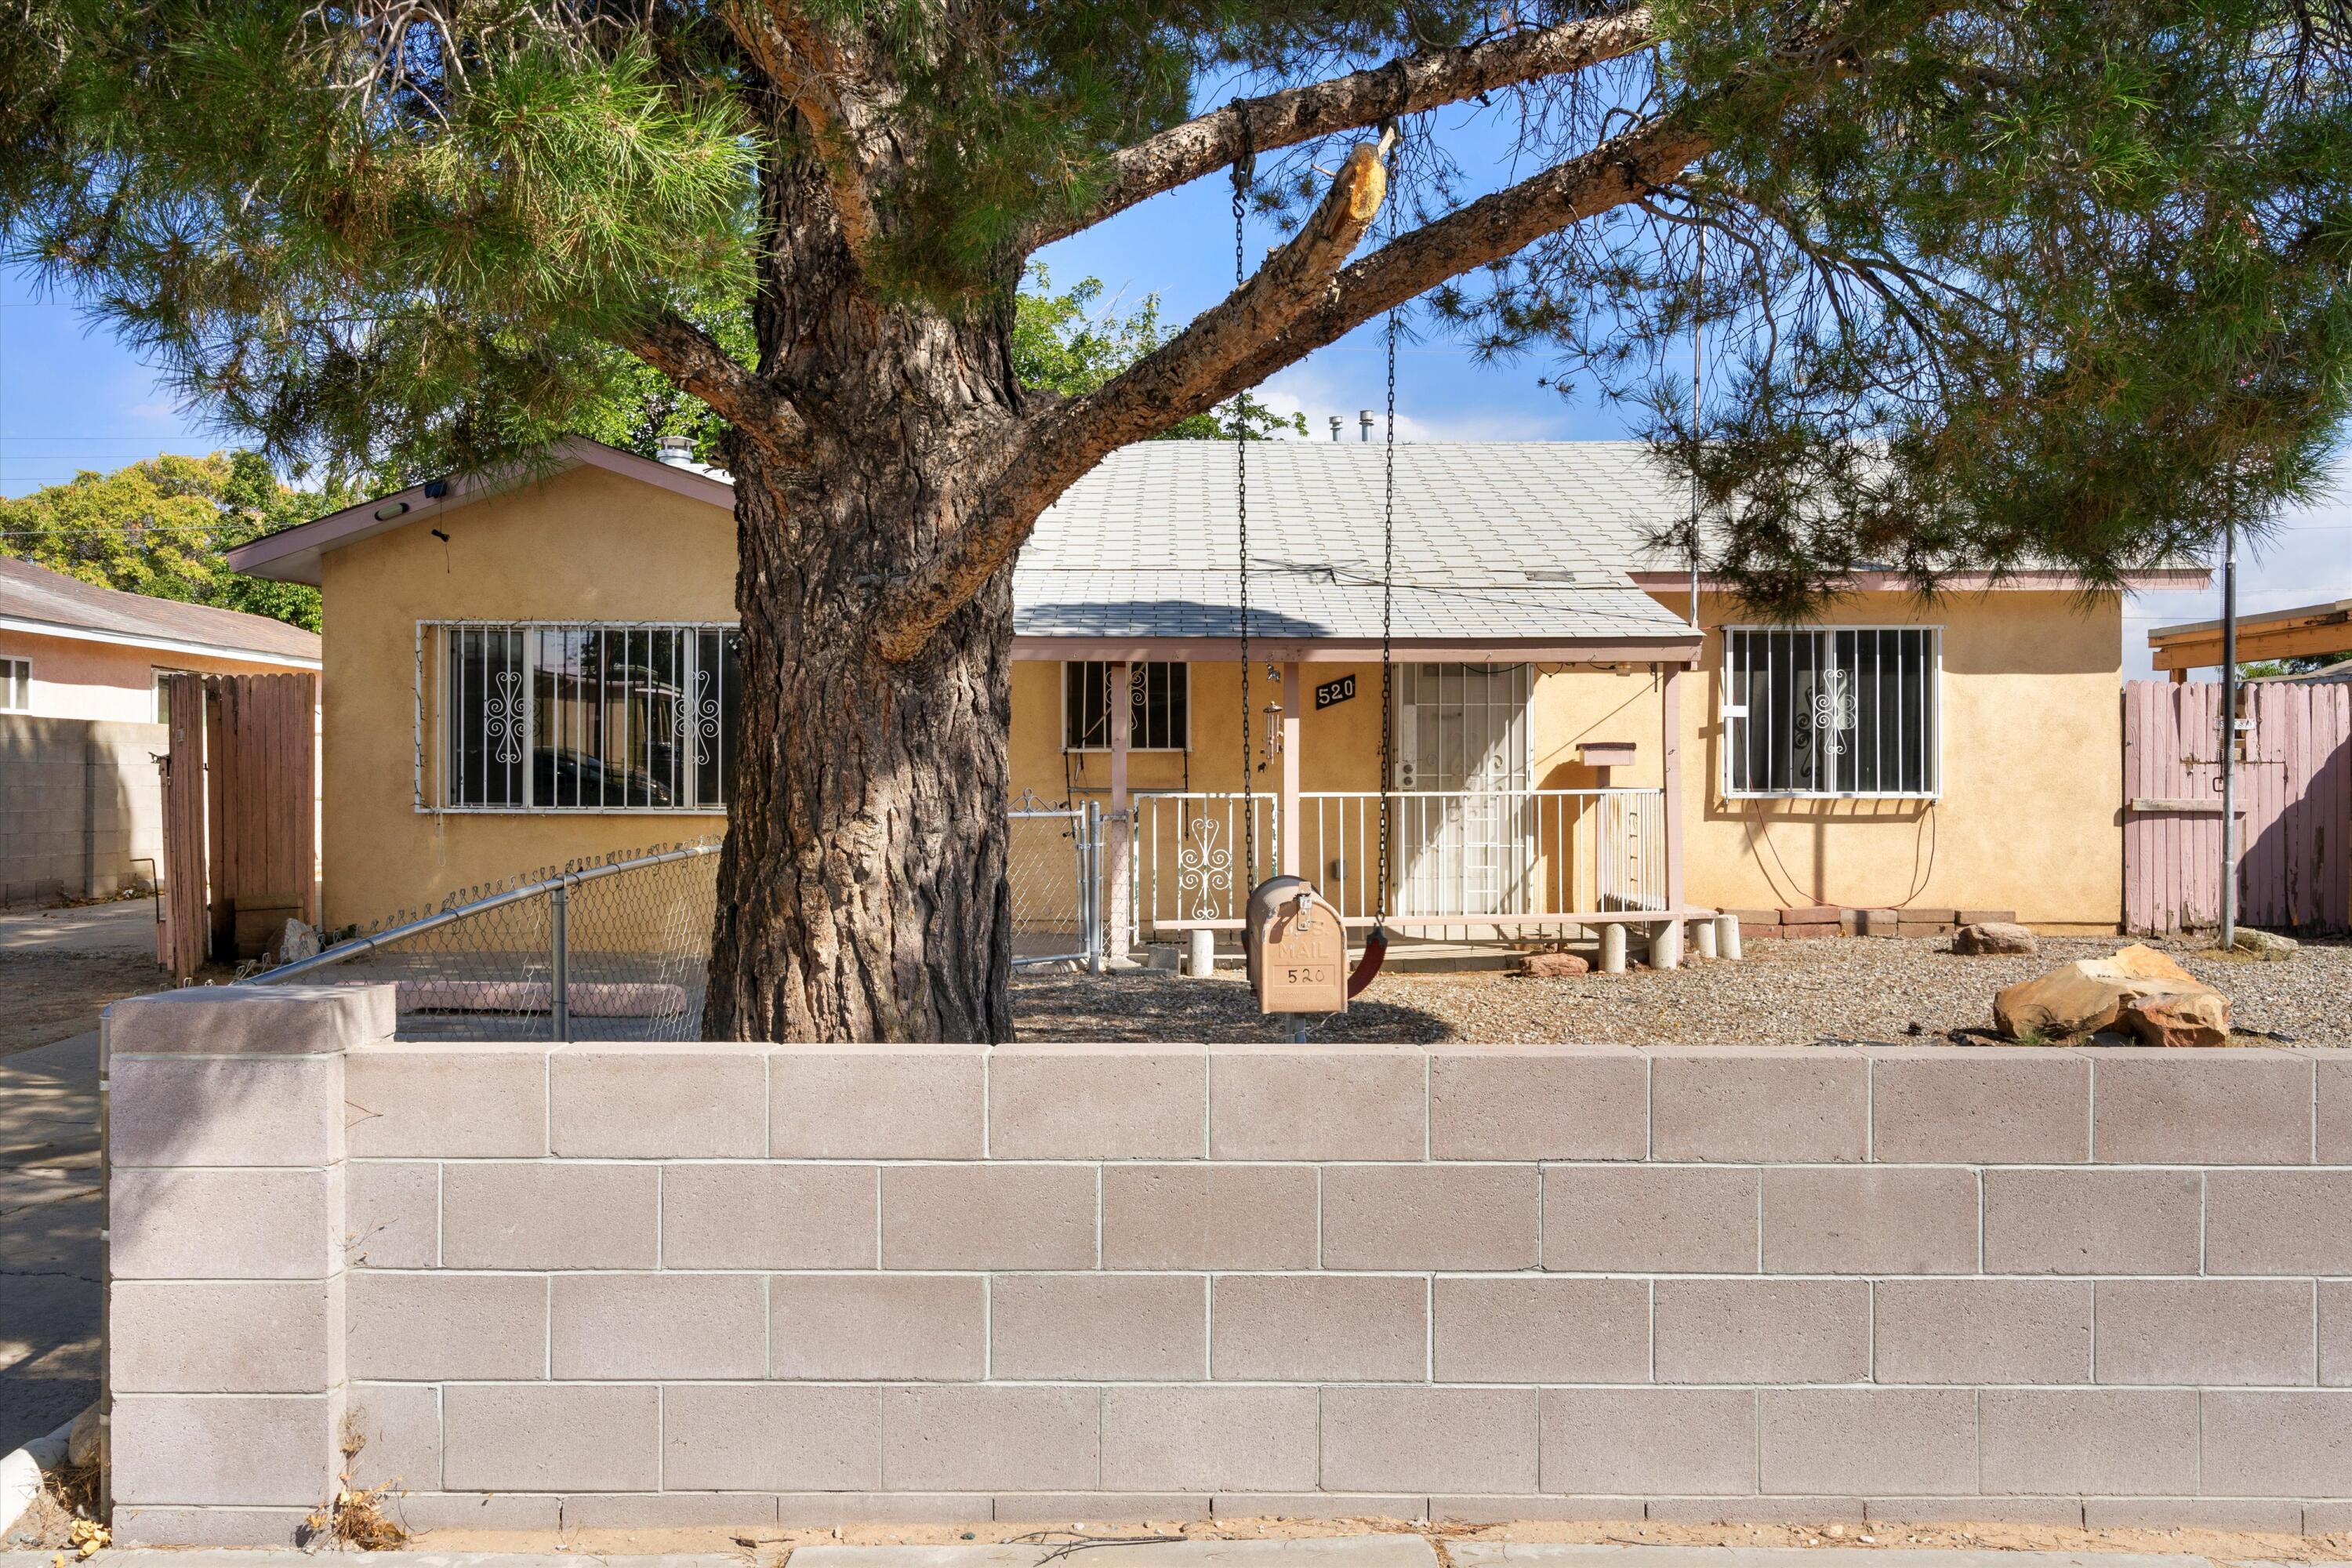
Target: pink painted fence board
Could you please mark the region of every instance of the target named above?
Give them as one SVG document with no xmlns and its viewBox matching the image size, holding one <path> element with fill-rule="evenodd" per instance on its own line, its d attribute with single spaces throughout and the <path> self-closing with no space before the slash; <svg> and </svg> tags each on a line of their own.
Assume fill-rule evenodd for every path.
<svg viewBox="0 0 2352 1568">
<path fill-rule="evenodd" d="M 2240 919 L 2250 925 L 2326 935 L 2352 929 L 2352 860 L 2347 860 L 2347 838 L 2352 838 L 2352 685 L 2278 683 L 2246 688 L 2244 713 L 2252 724 L 2237 781 L 2241 816 Z M 2221 688 L 2217 682 L 2137 681 L 2124 689 L 2126 923 L 2134 931 L 2157 932 L 2212 926 L 2219 919 Z M 2204 811 L 2132 809 L 2135 801 L 2210 801 Z"/>
</svg>

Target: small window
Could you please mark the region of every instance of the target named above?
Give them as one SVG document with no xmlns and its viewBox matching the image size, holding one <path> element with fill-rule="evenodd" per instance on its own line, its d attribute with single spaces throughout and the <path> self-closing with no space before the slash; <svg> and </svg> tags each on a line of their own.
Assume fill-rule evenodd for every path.
<svg viewBox="0 0 2352 1568">
<path fill-rule="evenodd" d="M 1131 750 L 1180 752 L 1189 749 L 1189 669 L 1183 663 L 1143 662 L 1129 665 L 1131 699 L 1129 743 Z M 1065 751 L 1106 751 L 1109 743 L 1108 662 L 1071 662 L 1064 665 Z"/>
<path fill-rule="evenodd" d="M 1939 630 L 1932 627 L 1734 628 L 1725 631 L 1725 788 L 1733 796 L 1927 797 L 1940 793 Z"/>
<path fill-rule="evenodd" d="M 0 658 L 0 711 L 29 712 L 31 709 L 31 665 L 28 658 Z"/>
<path fill-rule="evenodd" d="M 171 721 L 170 694 L 167 678 L 189 672 L 152 666 L 151 669 L 151 682 L 153 722 L 168 726 Z"/>
</svg>

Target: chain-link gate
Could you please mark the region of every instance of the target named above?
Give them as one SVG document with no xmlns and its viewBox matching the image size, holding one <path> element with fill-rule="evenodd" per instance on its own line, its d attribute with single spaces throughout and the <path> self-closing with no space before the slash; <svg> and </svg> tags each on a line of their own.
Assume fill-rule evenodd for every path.
<svg viewBox="0 0 2352 1568">
<path fill-rule="evenodd" d="M 1097 968 L 1105 951 L 1104 816 L 1098 805 L 1045 806 L 1025 791 L 1008 814 L 1007 873 L 1013 914 L 1014 967 L 1073 961 Z"/>
</svg>

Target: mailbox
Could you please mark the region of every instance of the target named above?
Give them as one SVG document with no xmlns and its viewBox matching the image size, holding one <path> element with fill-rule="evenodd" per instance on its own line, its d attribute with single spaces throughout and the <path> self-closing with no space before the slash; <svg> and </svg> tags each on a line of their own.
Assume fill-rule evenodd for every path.
<svg viewBox="0 0 2352 1568">
<path fill-rule="evenodd" d="M 1344 928 L 1339 911 L 1303 879 L 1279 875 L 1262 883 L 1251 893 L 1244 929 L 1248 973 L 1263 1013 L 1338 1013 L 1346 1011 L 1349 973 Z"/>
</svg>

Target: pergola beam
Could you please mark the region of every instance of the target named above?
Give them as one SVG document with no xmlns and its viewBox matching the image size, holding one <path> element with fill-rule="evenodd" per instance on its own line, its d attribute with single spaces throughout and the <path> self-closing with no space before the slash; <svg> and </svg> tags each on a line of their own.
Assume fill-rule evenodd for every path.
<svg viewBox="0 0 2352 1568">
<path fill-rule="evenodd" d="M 2352 651 L 2352 600 L 2239 619 L 2235 648 L 2239 663 Z M 2220 666 L 2223 658 L 2223 633 L 2217 622 L 2158 628 L 2148 633 L 2154 668 L 2177 671 Z"/>
</svg>

